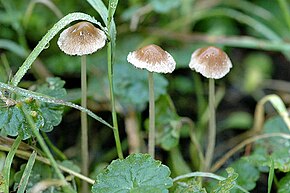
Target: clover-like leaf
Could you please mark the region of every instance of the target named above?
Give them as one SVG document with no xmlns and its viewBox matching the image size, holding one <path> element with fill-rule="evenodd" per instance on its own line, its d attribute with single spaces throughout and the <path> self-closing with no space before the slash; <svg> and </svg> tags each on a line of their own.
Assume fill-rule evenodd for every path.
<svg viewBox="0 0 290 193">
<path fill-rule="evenodd" d="M 60 123 L 62 119 L 62 115 L 64 107 L 64 106 L 52 104 L 53 103 L 45 103 L 41 102 L 40 109 L 42 113 L 44 120 L 44 125 L 42 129 L 40 130 L 47 132 L 51 131 L 52 130 L 54 126 L 56 126 Z M 46 83 L 42 85 L 38 86 L 37 91 L 43 94 L 54 97 L 59 98 L 64 98 L 66 95 L 66 91 L 63 87 L 65 83 L 64 81 L 63 81 L 59 78 L 47 78 L 47 83 Z"/>
<path fill-rule="evenodd" d="M 15 103 L 14 105 L 0 108 L 0 134 L 3 135 L 16 136 L 20 134 L 24 137 L 22 138 L 25 139 L 29 138 L 32 134 L 31 128 L 29 124 L 28 124 L 26 120 L 26 116 L 21 108 L 25 108 L 27 112 L 29 112 L 33 119 L 35 123 L 35 128 L 39 130 L 43 127 L 44 123 L 44 119 L 43 118 L 42 113 L 39 109 L 39 104 L 34 100 L 30 98 L 26 98 L 28 99 L 21 99 L 18 101 L 14 101 Z"/>
<path fill-rule="evenodd" d="M 7 105 L 0 108 L 0 135 L 16 136 L 20 134 L 23 135 L 23 139 L 29 138 L 33 133 L 30 126 L 26 120 L 26 116 L 22 109 L 25 108 L 26 112 L 29 112 L 33 119 L 37 130 L 41 130 L 47 132 L 52 130 L 54 126 L 58 125 L 61 121 L 62 118 L 63 106 L 49 103 L 40 102 L 31 98 L 27 98 L 16 96 L 15 100 L 9 97 L 13 94 L 11 93 L 6 94 L 6 91 L 1 91 L 1 100 Z M 58 78 L 48 78 L 47 83 L 42 85 L 38 87 L 37 91 L 42 93 L 48 95 L 59 98 L 63 98 L 66 94 L 64 87 L 63 89 L 64 82 Z"/>
<path fill-rule="evenodd" d="M 159 161 L 154 160 L 150 155 L 146 154 L 139 154 L 141 153 L 129 155 L 126 159 L 121 159 L 115 160 L 108 166 L 106 170 L 101 173 L 97 175 L 95 183 L 92 188 L 92 193 L 146 193 L 150 192 L 159 193 L 168 193 L 168 189 L 172 186 L 173 182 L 169 175 L 170 175 L 170 171 L 168 167 L 164 165 Z"/>
<path fill-rule="evenodd" d="M 248 159 L 253 163 L 254 163 L 258 166 L 265 166 L 270 167 L 271 165 L 271 158 L 274 162 L 274 168 L 279 170 L 283 172 L 289 172 L 290 170 L 289 152 L 289 148 L 290 140 L 288 139 L 277 137 L 271 137 L 273 138 L 269 138 L 261 140 L 260 140 L 255 143 L 254 150 L 253 154 L 248 157 L 247 159 Z M 266 133 L 275 133 L 279 132 L 288 134 L 290 133 L 282 118 L 277 116 L 277 117 L 272 118 L 267 121 L 264 126 L 263 132 Z"/>
<path fill-rule="evenodd" d="M 195 178 L 193 178 L 191 179 L 186 182 L 178 182 L 177 185 L 174 190 L 174 193 L 207 193 L 206 189 L 202 187 L 201 183 L 197 182 Z"/>
<path fill-rule="evenodd" d="M 287 173 L 286 176 L 285 176 L 279 181 L 278 188 L 279 186 L 278 190 L 278 193 L 288 193 L 290 188 L 290 173 Z"/>
<path fill-rule="evenodd" d="M 157 144 L 160 144 L 163 149 L 168 150 L 178 145 L 181 130 L 183 126 L 181 120 L 181 119 L 177 114 L 170 98 L 168 95 L 162 95 L 156 102 L 156 120 L 157 140 Z"/>
<path fill-rule="evenodd" d="M 229 193 L 231 189 L 233 189 L 235 187 L 236 183 L 236 179 L 238 178 L 238 174 L 235 172 L 233 168 L 230 167 L 226 169 L 227 173 L 228 173 L 228 177 L 224 180 L 219 181 L 218 186 L 213 192 L 216 193 Z"/>
<path fill-rule="evenodd" d="M 242 187 L 246 190 L 249 190 L 247 191 L 254 189 L 256 186 L 256 182 L 259 178 L 260 174 L 258 170 L 255 166 L 245 159 L 244 160 L 243 158 L 236 161 L 232 164 L 231 163 L 230 167 L 234 168 L 235 172 L 239 174 L 239 176 L 237 180 L 237 184 Z M 231 189 L 231 193 L 237 193 L 241 191 L 236 188 L 232 190 Z"/>
</svg>

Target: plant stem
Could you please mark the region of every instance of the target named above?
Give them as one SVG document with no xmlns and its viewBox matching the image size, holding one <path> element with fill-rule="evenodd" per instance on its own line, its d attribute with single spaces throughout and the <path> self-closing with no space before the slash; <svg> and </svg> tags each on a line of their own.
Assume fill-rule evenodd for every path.
<svg viewBox="0 0 290 193">
<path fill-rule="evenodd" d="M 208 144 L 205 159 L 204 167 L 204 171 L 208 171 L 211 165 L 211 164 L 213 157 L 215 145 L 216 135 L 216 126 L 215 107 L 215 86 L 214 79 L 210 78 L 209 81 L 209 112 L 210 110 L 209 117 L 209 121 L 208 140 Z"/>
<path fill-rule="evenodd" d="M 30 112 L 26 111 L 28 110 L 22 107 L 22 111 L 23 111 L 29 124 L 34 135 L 35 135 L 38 142 L 43 150 L 50 161 L 51 164 L 55 171 L 57 176 L 63 181 L 67 184 L 63 187 L 64 192 L 70 193 L 75 192 L 70 185 L 66 182 L 65 178 L 58 167 L 58 166 L 54 158 L 46 144 L 44 140 L 37 129 L 36 130 L 35 124 L 30 114 Z"/>
<path fill-rule="evenodd" d="M 148 152 L 154 159 L 155 153 L 155 104 L 154 89 L 154 85 L 153 72 L 148 72 L 149 93 L 149 133 Z"/>
<path fill-rule="evenodd" d="M 112 27 L 112 21 L 118 2 L 118 0 L 110 0 L 109 2 L 108 11 L 107 28 L 110 35 L 111 40 L 108 44 L 107 49 L 108 73 L 108 77 L 110 89 L 110 97 L 112 109 L 113 129 L 117 152 L 120 159 L 123 159 L 123 156 L 121 144 L 119 134 L 117 115 L 115 105 L 114 91 L 113 82 L 113 52 L 112 48 L 115 40 L 114 36 L 111 31 Z"/>
<path fill-rule="evenodd" d="M 81 112 L 81 149 L 82 169 L 82 173 L 86 176 L 88 176 L 89 170 L 88 172 L 89 160 L 88 141 L 88 130 L 87 115 L 85 112 Z M 86 56 L 84 55 L 82 56 L 81 57 L 81 105 L 83 108 L 87 108 L 87 77 L 86 73 L 87 71 Z M 84 181 L 82 181 L 82 191 L 83 193 L 87 193 L 88 191 L 88 186 L 86 182 Z"/>
<path fill-rule="evenodd" d="M 120 141 L 118 125 L 116 109 L 115 108 L 115 100 L 114 96 L 113 79 L 113 75 L 112 56 L 112 46 L 110 42 L 107 47 L 107 52 L 108 56 L 107 61 L 108 59 L 108 77 L 110 89 L 110 95 L 112 110 L 113 127 L 113 131 L 116 145 L 118 156 L 121 159 L 123 159 L 123 155 Z"/>
<path fill-rule="evenodd" d="M 95 180 L 92 179 L 74 171 L 70 168 L 65 167 L 59 164 L 58 165 L 59 169 L 82 180 L 84 180 L 91 184 L 94 184 Z M 16 152 L 16 156 L 17 156 L 22 159 L 28 160 L 31 154 L 32 153 L 28 151 L 18 150 Z M 36 159 L 36 160 L 48 165 L 51 165 L 51 163 L 48 159 L 41 156 L 37 156 Z M 10 146 L 1 145 L 0 143 L 0 149 L 1 151 L 5 151 L 10 152 L 12 148 L 8 147 Z"/>
<path fill-rule="evenodd" d="M 11 166 L 13 159 L 14 156 L 21 142 L 22 136 L 18 135 L 11 148 L 11 149 L 8 154 L 5 160 L 4 166 L 3 169 L 4 185 L 4 192 L 9 192 L 9 188 L 10 172 Z"/>
</svg>

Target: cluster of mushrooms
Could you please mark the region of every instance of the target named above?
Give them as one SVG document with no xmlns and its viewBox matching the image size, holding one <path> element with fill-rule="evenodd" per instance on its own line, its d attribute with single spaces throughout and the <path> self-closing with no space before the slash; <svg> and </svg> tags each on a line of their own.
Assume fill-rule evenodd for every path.
<svg viewBox="0 0 290 193">
<path fill-rule="evenodd" d="M 176 63 L 172 56 L 157 45 L 151 44 L 129 53 L 127 57 L 128 62 L 138 68 L 148 70 L 149 94 L 149 136 L 148 149 L 150 155 L 154 158 L 155 123 L 154 116 L 155 118 L 154 105 L 154 90 L 153 73 L 171 73 L 175 70 Z M 211 141 L 208 142 L 208 149 L 211 149 L 208 156 L 212 157 L 215 141 L 215 124 L 214 101 L 214 79 L 219 79 L 225 76 L 229 71 L 232 66 L 232 63 L 226 53 L 219 48 L 211 46 L 207 47 L 201 48 L 193 52 L 190 60 L 189 67 L 209 79 L 209 106 L 210 110 L 209 119 L 210 120 L 209 127 L 209 133 Z M 61 34 L 57 43 L 62 51 L 69 55 L 78 55 L 80 56 L 90 54 L 96 51 L 104 46 L 106 42 L 106 36 L 104 32 L 88 22 L 80 22 L 64 30 Z M 213 158 L 208 158 L 206 165 L 210 165 L 211 159 Z"/>
</svg>

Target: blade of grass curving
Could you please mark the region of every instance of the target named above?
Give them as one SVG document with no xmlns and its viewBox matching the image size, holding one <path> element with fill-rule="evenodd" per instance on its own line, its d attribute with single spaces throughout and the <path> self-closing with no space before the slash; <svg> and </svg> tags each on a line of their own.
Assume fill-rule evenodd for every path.
<svg viewBox="0 0 290 193">
<path fill-rule="evenodd" d="M 269 170 L 268 183 L 268 193 L 271 193 L 271 191 L 274 175 L 274 162 L 272 158 L 270 158 L 271 160 L 271 166 Z"/>
<path fill-rule="evenodd" d="M 17 193 L 24 193 L 26 189 L 31 172 L 36 159 L 37 154 L 34 150 L 30 156 L 24 171 L 20 182 L 19 184 Z"/>
<path fill-rule="evenodd" d="M 72 169 L 65 167 L 62 165 L 58 164 L 59 169 L 60 169 L 65 172 L 79 178 L 79 179 L 84 180 L 91 184 L 94 184 L 95 181 L 92 179 L 74 171 Z M 19 158 L 27 160 L 30 157 L 31 153 L 27 151 L 21 150 L 17 150 L 16 152 L 16 156 L 20 157 Z M 36 160 L 48 165 L 51 165 L 50 160 L 41 156 L 36 156 Z M 9 152 L 11 149 L 10 147 L 6 145 L 1 145 L 0 143 L 0 150 L 3 151 Z"/>
<path fill-rule="evenodd" d="M 283 0 L 277 0 L 279 4 L 281 10 L 283 14 L 283 15 L 288 27 L 289 30 L 290 28 L 290 16 L 289 7 L 287 1 Z"/>
<path fill-rule="evenodd" d="M 3 49 L 8 50 L 14 53 L 20 57 L 22 58 L 26 57 L 28 53 L 27 52 L 25 49 L 16 43 L 10 40 L 2 39 L 0 39 L 0 49 Z"/>
<path fill-rule="evenodd" d="M 67 15 L 57 22 L 46 34 L 40 41 L 30 54 L 26 59 L 13 78 L 12 77 L 11 83 L 12 85 L 17 86 L 20 81 L 22 78 L 30 68 L 32 64 L 36 59 L 41 52 L 46 48 L 52 38 L 62 29 L 67 25 L 72 22 L 78 20 L 85 20 L 93 23 L 97 25 L 103 30 L 106 32 L 106 29 L 101 25 L 102 24 L 89 15 L 84 13 L 76 12 Z"/>
<path fill-rule="evenodd" d="M 209 10 L 211 11 L 206 11 L 202 10 L 192 14 L 190 17 L 186 18 L 182 18 L 178 19 L 173 22 L 170 23 L 169 27 L 175 29 L 177 29 L 185 25 L 187 25 L 193 22 L 196 22 L 201 20 L 218 16 L 223 16 L 228 17 L 241 23 L 246 24 L 265 37 L 270 40 L 277 41 L 282 41 L 282 39 L 271 29 L 259 21 L 243 13 L 233 9 L 227 8 L 216 8 L 214 9 Z"/>
<path fill-rule="evenodd" d="M 18 135 L 13 144 L 10 151 L 9 152 L 6 158 L 5 163 L 3 169 L 4 185 L 4 192 L 9 192 L 9 187 L 10 171 L 12 162 L 15 154 L 21 142 L 22 138 L 22 136 L 20 135 Z"/>
<path fill-rule="evenodd" d="M 194 172 L 190 173 L 178 176 L 173 179 L 173 182 L 176 182 L 183 179 L 195 177 L 205 177 L 215 179 L 221 181 L 226 179 L 225 177 L 217 175 L 212 173 L 206 172 Z M 235 184 L 235 187 L 242 191 L 242 192 L 249 193 L 249 192 L 242 187 L 237 184 Z"/>
<path fill-rule="evenodd" d="M 43 102 L 61 105 L 67 106 L 81 111 L 86 113 L 94 119 L 109 127 L 110 128 L 114 129 L 112 126 L 100 117 L 95 114 L 91 111 L 87 109 L 73 103 L 69 102 L 59 99 L 52 97 L 39 93 L 27 90 L 14 86 L 10 85 L 0 82 L 0 88 L 6 89 L 6 90 L 19 95 L 26 97 L 35 99 L 40 101 Z"/>
<path fill-rule="evenodd" d="M 109 29 L 108 27 L 110 24 L 110 30 L 109 30 L 108 30 L 110 35 L 110 40 L 112 44 L 113 49 L 115 48 L 116 34 L 116 26 L 114 21 L 112 18 L 114 13 L 117 6 L 118 1 L 114 0 L 109 2 L 109 11 L 106 6 L 103 2 L 102 0 L 87 0 L 88 3 L 98 12 L 102 19 L 105 24 L 106 24 L 107 28 Z M 110 10 L 110 7 L 111 3 L 113 5 L 114 5 Z M 109 22 L 110 20 L 111 24 Z"/>
<path fill-rule="evenodd" d="M 114 88 L 113 87 L 113 67 L 114 53 L 116 37 L 116 27 L 113 18 L 113 16 L 117 7 L 118 1 L 119 0 L 109 0 L 109 5 L 108 10 L 106 7 L 104 3 L 100 0 L 87 0 L 90 5 L 99 13 L 107 28 L 110 35 L 110 41 L 107 45 L 107 51 L 108 73 L 108 78 L 110 89 L 110 97 L 112 109 L 112 116 L 114 129 L 113 129 L 116 146 L 119 158 L 123 158 L 122 148 L 121 146 L 118 128 L 117 116 L 115 108 Z"/>
<path fill-rule="evenodd" d="M 288 115 L 288 111 L 284 104 L 282 100 L 278 95 L 272 94 L 270 95 L 268 95 L 263 98 L 258 102 L 255 112 L 255 118 L 254 127 L 253 127 L 255 131 L 259 132 L 262 128 L 264 121 L 264 105 L 266 102 L 270 102 L 276 110 L 278 113 L 280 115 L 290 131 L 290 120 Z"/>
</svg>

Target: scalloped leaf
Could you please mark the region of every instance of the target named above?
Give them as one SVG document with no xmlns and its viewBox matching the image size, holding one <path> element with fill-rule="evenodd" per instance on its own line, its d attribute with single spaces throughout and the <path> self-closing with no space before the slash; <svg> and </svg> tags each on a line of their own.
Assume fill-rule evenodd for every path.
<svg viewBox="0 0 290 193">
<path fill-rule="evenodd" d="M 288 174 L 282 178 L 279 182 L 278 187 L 279 187 L 278 189 L 278 193 L 289 193 L 290 185 L 290 173 L 286 173 Z"/>
<path fill-rule="evenodd" d="M 40 130 L 47 132 L 51 131 L 52 130 L 54 126 L 56 126 L 60 123 L 62 119 L 62 115 L 64 108 L 65 107 L 61 105 L 57 105 L 50 103 L 44 103 L 42 102 L 40 106 L 44 120 L 44 125 L 42 129 Z M 37 87 L 37 92 L 50 96 L 57 98 L 64 98 L 67 94 L 65 89 L 63 87 L 65 83 L 65 81 L 64 81 L 59 78 L 47 78 L 47 83 Z"/>
<path fill-rule="evenodd" d="M 235 172 L 233 168 L 229 167 L 230 168 L 226 168 L 226 172 L 228 173 L 228 177 L 226 179 L 222 180 L 219 181 L 218 186 L 213 192 L 216 193 L 229 193 L 231 189 L 233 189 L 235 187 L 236 183 L 236 179 L 237 179 L 239 175 Z"/>
<path fill-rule="evenodd" d="M 51 103 L 40 102 L 31 98 L 18 97 L 15 101 L 13 100 L 13 105 L 6 107 L 0 108 L 0 134 L 3 135 L 16 136 L 20 134 L 23 135 L 23 139 L 31 138 L 32 132 L 29 125 L 26 120 L 26 116 L 22 110 L 23 107 L 29 112 L 30 112 L 33 118 L 36 125 L 36 129 L 48 132 L 52 130 L 54 126 L 58 125 L 61 121 L 64 107 L 60 105 L 56 105 Z M 64 88 L 64 82 L 58 78 L 48 78 L 46 83 L 42 85 L 38 86 L 37 91 L 44 94 L 59 98 L 64 98 L 66 92 Z M 5 96 L 4 100 L 11 100 L 13 99 L 9 99 Z"/>
<path fill-rule="evenodd" d="M 42 114 L 42 113 L 39 109 L 39 105 L 36 100 L 30 99 L 29 98 L 24 100 L 18 101 L 16 102 L 18 103 L 13 106 L 5 107 L 0 108 L 0 134 L 3 135 L 16 136 L 20 134 L 23 135 L 23 139 L 26 139 L 32 136 L 32 132 L 29 125 L 26 120 L 26 117 L 22 109 L 23 108 L 27 109 L 28 112 L 30 112 L 35 123 L 36 129 L 39 129 L 38 130 L 42 128 L 44 124 L 44 120 Z"/>
<path fill-rule="evenodd" d="M 253 163 L 260 167 L 260 166 L 264 166 L 271 167 L 271 158 L 274 162 L 274 168 L 279 170 L 283 172 L 289 172 L 290 170 L 290 157 L 289 159 L 290 140 L 288 139 L 277 137 L 274 137 L 266 139 L 257 141 L 255 144 L 254 148 L 254 152 L 246 159 L 248 159 Z M 279 132 L 283 133 L 290 134 L 290 133 L 285 123 L 281 117 L 277 116 L 270 119 L 266 122 L 264 126 L 263 133 L 275 133 Z"/>
<path fill-rule="evenodd" d="M 150 155 L 141 153 L 129 155 L 126 159 L 120 160 L 122 159 L 115 160 L 108 166 L 106 170 L 101 173 L 97 175 L 95 183 L 92 188 L 93 193 L 132 193 L 146 193 L 150 192 L 159 193 L 168 193 L 168 189 L 172 186 L 173 182 L 170 177 L 170 171 L 168 167 L 164 165 L 159 161 L 154 160 Z"/>
<path fill-rule="evenodd" d="M 201 183 L 197 182 L 198 181 L 194 178 L 192 179 L 191 179 L 186 182 L 178 182 L 176 188 L 174 189 L 174 193 L 207 193 L 206 189 L 202 187 Z"/>
</svg>

